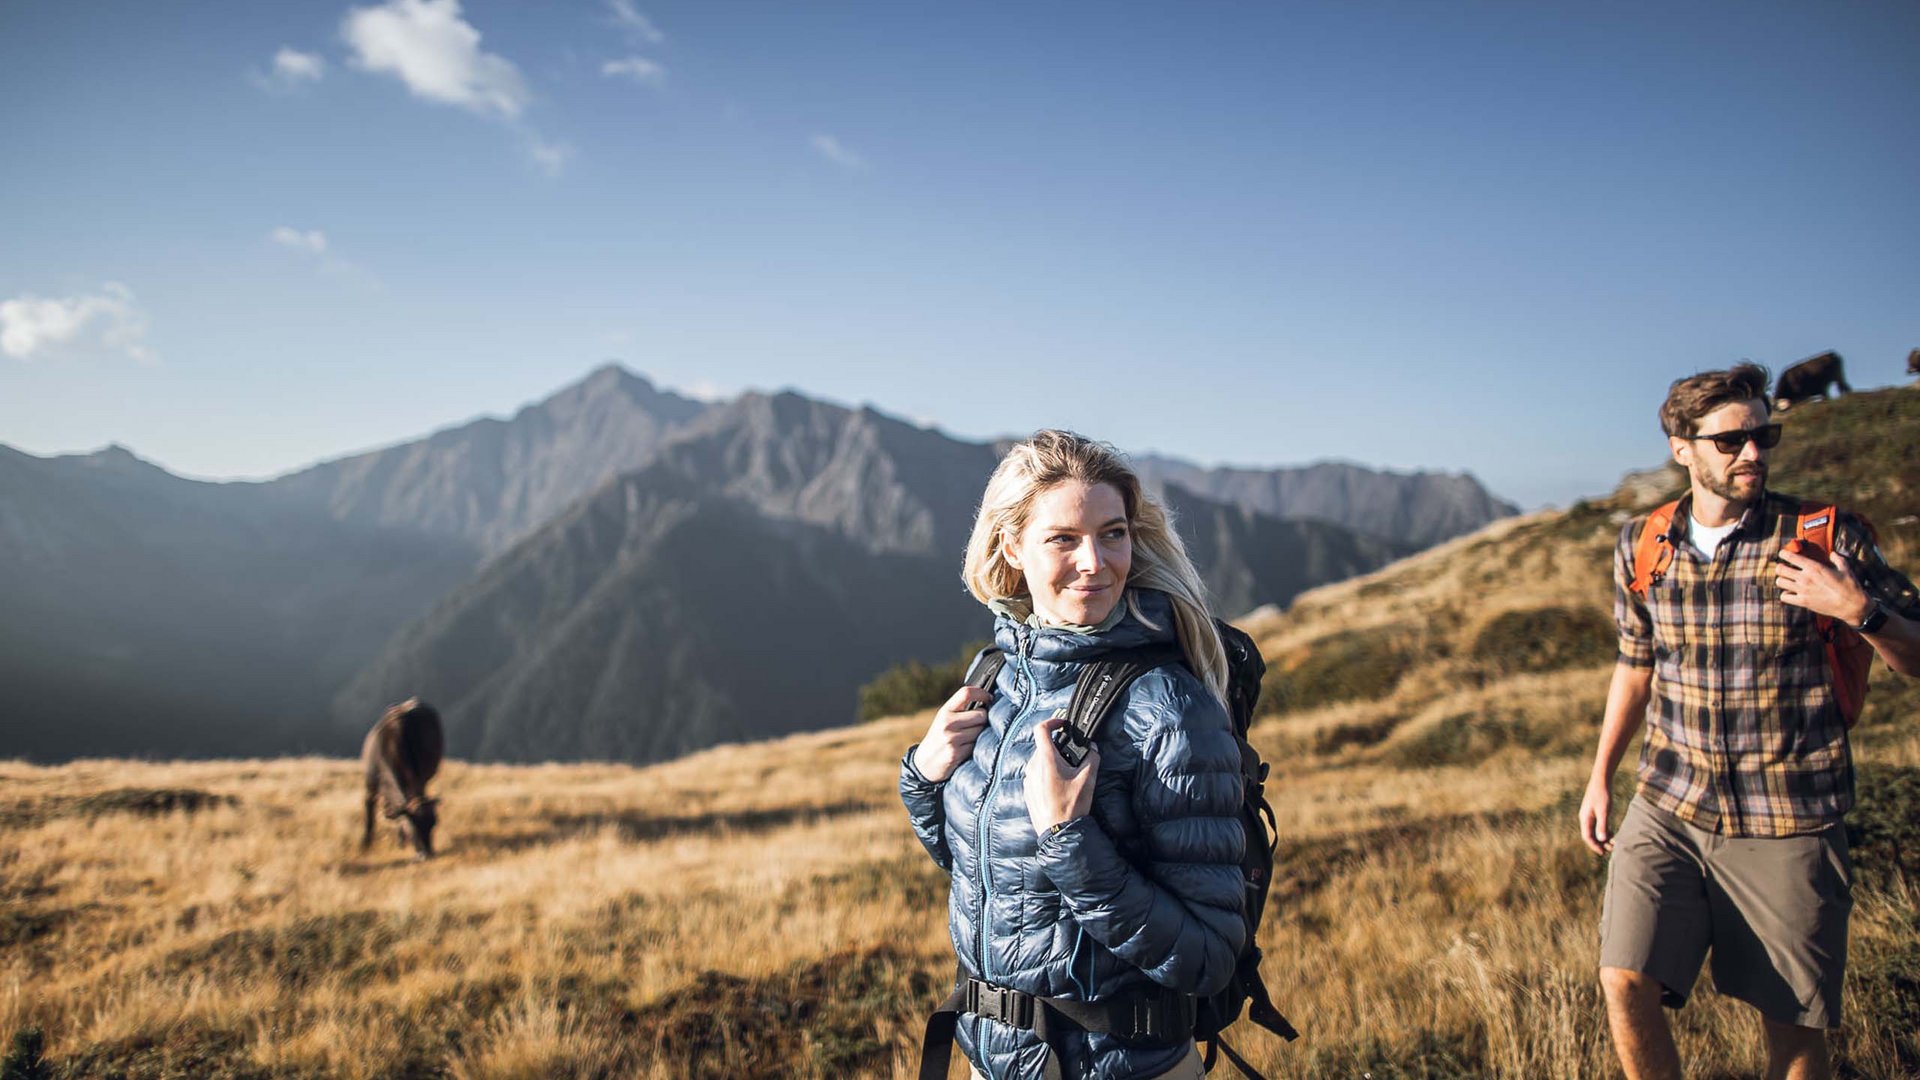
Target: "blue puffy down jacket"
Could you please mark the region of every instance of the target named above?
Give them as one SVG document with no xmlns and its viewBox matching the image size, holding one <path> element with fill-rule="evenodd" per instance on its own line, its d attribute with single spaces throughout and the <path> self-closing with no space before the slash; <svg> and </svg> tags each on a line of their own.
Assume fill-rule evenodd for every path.
<svg viewBox="0 0 1920 1080">
<path fill-rule="evenodd" d="M 1097 739 L 1101 762 L 1091 812 L 1039 840 L 1026 808 L 1023 779 L 1038 721 L 1066 708 L 1082 666 L 1111 650 L 1175 642 L 1172 604 L 1159 592 L 1139 589 L 1133 594 L 1150 627 L 1131 612 L 1108 631 L 1092 635 L 1028 627 L 1001 616 L 994 637 L 1008 659 L 996 682 L 988 722 L 968 759 L 942 784 L 924 780 L 905 755 L 899 787 L 916 834 L 935 860 L 951 874 L 949 928 L 961 967 L 974 977 L 1036 995 L 1099 1001 L 1154 982 L 1186 993 L 1210 994 L 1227 984 L 1244 940 L 1240 754 L 1227 711 L 1183 664 L 1166 665 L 1139 678 L 1109 716 Z M 1157 1076 L 1176 1065 L 1190 1046 L 1129 1047 L 1106 1035 L 1075 1031 L 1062 1048 L 1064 1075 L 1108 1080 Z M 968 1058 L 993 1080 L 1041 1076 L 1047 1047 L 1031 1032 L 963 1013 L 956 1038 Z"/>
</svg>

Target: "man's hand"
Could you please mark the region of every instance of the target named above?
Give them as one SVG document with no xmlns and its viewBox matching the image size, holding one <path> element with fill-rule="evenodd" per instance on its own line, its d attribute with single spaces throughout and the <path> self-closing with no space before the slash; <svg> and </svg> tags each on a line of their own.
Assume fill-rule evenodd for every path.
<svg viewBox="0 0 1920 1080">
<path fill-rule="evenodd" d="M 1024 791 L 1030 817 L 1037 833 L 1043 835 L 1056 824 L 1086 815 L 1090 809 L 1099 763 L 1099 753 L 1091 746 L 1077 769 L 1069 767 L 1052 743 L 1052 733 L 1066 722 L 1063 717 L 1057 716 L 1040 721 L 1034 729 L 1035 747 L 1024 778 Z"/>
<path fill-rule="evenodd" d="M 1853 573 L 1849 560 L 1835 551 L 1827 562 L 1784 548 L 1776 565 L 1776 582 L 1783 592 L 1782 601 L 1841 621 L 1850 626 L 1859 624 L 1871 612 L 1872 604 Z"/>
<path fill-rule="evenodd" d="M 990 691 L 970 686 L 963 686 L 937 712 L 925 736 L 914 752 L 914 767 L 926 780 L 937 783 L 945 781 L 960 764 L 971 757 L 976 740 L 987 722 L 986 706 L 993 699 Z"/>
<path fill-rule="evenodd" d="M 1579 811 L 1579 817 L 1582 841 L 1597 855 L 1607 855 L 1614 847 L 1610 824 L 1611 796 L 1611 785 L 1608 779 L 1596 777 L 1590 781 Z"/>
</svg>

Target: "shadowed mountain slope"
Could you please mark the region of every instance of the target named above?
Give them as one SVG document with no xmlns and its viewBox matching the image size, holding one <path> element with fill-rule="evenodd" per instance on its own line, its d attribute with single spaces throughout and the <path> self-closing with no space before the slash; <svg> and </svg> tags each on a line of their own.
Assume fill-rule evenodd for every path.
<svg viewBox="0 0 1920 1080">
<path fill-rule="evenodd" d="M 396 638 L 392 648 L 339 695 L 339 713 L 349 725 L 406 693 L 420 693 L 460 720 L 449 728 L 454 754 L 487 760 L 610 759 L 653 762 L 722 742 L 749 740 L 843 723 L 851 718 L 855 687 L 881 669 L 910 657 L 948 652 L 981 624 L 980 609 L 962 590 L 949 558 L 870 551 L 841 534 L 806 522 L 777 519 L 655 467 L 611 483 L 508 553 Z"/>
<path fill-rule="evenodd" d="M 329 692 L 374 655 L 393 629 L 471 572 L 476 554 L 464 544 L 343 524 L 318 513 L 264 499 L 254 485 L 205 483 L 178 478 L 116 447 L 96 454 L 45 459 L 0 447 L 0 738 L 0 756 L 63 757 L 77 754 L 182 755 L 282 752 L 318 746 Z"/>
<path fill-rule="evenodd" d="M 868 550 L 936 554 L 956 560 L 971 526 L 973 510 L 998 456 L 989 445 L 965 442 L 902 422 L 868 407 L 854 410 L 785 392 L 772 395 L 749 393 L 708 413 L 659 450 L 654 467 L 706 490 L 741 500 L 768 517 L 802 521 L 832 529 Z"/>
</svg>

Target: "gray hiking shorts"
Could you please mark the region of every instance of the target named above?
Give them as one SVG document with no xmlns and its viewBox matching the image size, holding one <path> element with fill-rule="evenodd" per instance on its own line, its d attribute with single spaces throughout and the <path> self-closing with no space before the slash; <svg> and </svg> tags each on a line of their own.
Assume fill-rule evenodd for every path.
<svg viewBox="0 0 1920 1080">
<path fill-rule="evenodd" d="M 1837 1028 L 1840 1019 L 1852 877 L 1844 825 L 1837 823 L 1818 833 L 1778 838 L 1735 838 L 1704 831 L 1637 799 L 1631 802 L 1614 839 L 1601 922 L 1600 966 L 1645 973 L 1664 985 L 1663 1003 L 1676 1009 L 1684 1004 L 1706 955 L 1711 951 L 1713 985 L 1719 993 L 1747 1002 L 1772 1021 L 1812 1028 Z"/>
</svg>

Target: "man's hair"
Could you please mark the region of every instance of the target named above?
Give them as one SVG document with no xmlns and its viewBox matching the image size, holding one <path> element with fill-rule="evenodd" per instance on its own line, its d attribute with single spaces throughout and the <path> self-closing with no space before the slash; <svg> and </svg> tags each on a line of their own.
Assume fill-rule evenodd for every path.
<svg viewBox="0 0 1920 1080">
<path fill-rule="evenodd" d="M 1684 437 L 1696 434 L 1698 420 L 1726 404 L 1756 399 L 1766 403 L 1770 377 L 1768 370 L 1760 365 L 1744 362 L 1725 370 L 1707 371 L 1673 382 L 1660 411 L 1661 427 L 1667 435 Z"/>
</svg>

